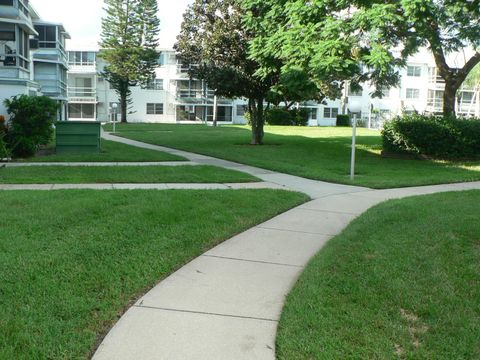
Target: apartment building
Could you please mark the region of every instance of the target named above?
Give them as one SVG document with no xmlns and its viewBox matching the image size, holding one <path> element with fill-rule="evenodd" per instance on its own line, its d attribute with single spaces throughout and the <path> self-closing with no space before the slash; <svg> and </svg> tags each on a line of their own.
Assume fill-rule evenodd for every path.
<svg viewBox="0 0 480 360">
<path fill-rule="evenodd" d="M 59 103 L 58 119 L 67 120 L 67 103 L 68 99 L 66 90 L 67 66 L 65 47 L 65 41 L 70 37 L 61 24 L 49 23 L 42 21 L 39 15 L 27 0 L 0 0 L 0 115 L 6 115 L 6 110 L 2 100 L 21 94 L 32 95 L 48 95 Z"/>
<path fill-rule="evenodd" d="M 19 94 L 35 95 L 40 92 L 40 85 L 34 81 L 33 74 L 33 64 L 30 52 L 30 38 L 39 35 L 34 28 L 32 19 L 38 18 L 38 14 L 31 8 L 27 0 L 0 0 L 0 115 L 6 115 L 6 110 L 3 104 L 3 100 Z"/>
<path fill-rule="evenodd" d="M 204 81 L 192 79 L 188 76 L 188 66 L 179 64 L 174 51 L 169 49 L 164 49 L 160 52 L 155 80 L 145 87 L 132 87 L 132 102 L 128 117 L 131 122 L 198 123 L 213 120 L 215 102 L 217 106 L 217 119 L 221 123 L 245 124 L 246 101 L 241 99 L 234 100 L 214 97 L 214 92 Z M 425 49 L 409 59 L 407 67 L 400 70 L 401 80 L 399 87 L 384 90 L 382 98 L 374 98 L 370 95 L 375 89 L 365 83 L 361 91 L 352 91 L 347 89 L 346 100 L 337 99 L 333 100 L 328 99 L 322 104 L 314 102 L 305 102 L 297 105 L 309 109 L 309 126 L 335 126 L 337 114 L 348 113 L 357 116 L 366 126 L 379 127 L 388 119 L 403 112 L 438 113 L 442 111 L 444 82 L 438 75 L 433 58 Z M 102 122 L 112 120 L 115 111 L 112 105 L 119 102 L 117 94 L 101 76 L 104 64 L 95 51 L 69 51 L 69 120 L 97 120 Z M 459 91 L 457 101 L 457 114 L 480 117 L 480 102 L 479 89 L 465 88 Z M 465 63 L 465 57 L 460 53 L 451 56 L 450 63 L 459 67 Z"/>
</svg>

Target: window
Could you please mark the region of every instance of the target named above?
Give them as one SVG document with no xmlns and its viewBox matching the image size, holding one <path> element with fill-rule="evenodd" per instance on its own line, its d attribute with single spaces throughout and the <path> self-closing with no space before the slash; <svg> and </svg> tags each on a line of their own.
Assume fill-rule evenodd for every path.
<svg viewBox="0 0 480 360">
<path fill-rule="evenodd" d="M 57 33 L 57 29 L 56 26 L 39 25 L 35 25 L 35 29 L 39 34 L 38 38 L 39 40 L 39 47 L 42 48 L 56 48 Z"/>
<path fill-rule="evenodd" d="M 148 103 L 146 104 L 147 110 L 147 114 L 152 115 L 162 115 L 163 113 L 163 103 Z"/>
<path fill-rule="evenodd" d="M 419 89 L 407 88 L 406 91 L 406 98 L 409 99 L 419 99 L 420 97 L 420 91 Z"/>
<path fill-rule="evenodd" d="M 4 23 L 0 23 L 0 41 L 15 41 L 16 37 L 15 36 L 15 25 L 13 24 Z"/>
<path fill-rule="evenodd" d="M 145 87 L 145 89 L 150 90 L 163 90 L 163 79 L 154 79 L 154 80 L 149 82 Z"/>
<path fill-rule="evenodd" d="M 244 116 L 244 115 L 246 111 L 246 105 L 237 105 L 236 108 L 236 112 L 237 116 Z"/>
<path fill-rule="evenodd" d="M 309 111 L 309 119 L 312 120 L 317 120 L 317 108 L 312 108 L 308 109 Z"/>
<path fill-rule="evenodd" d="M 412 77 L 420 77 L 421 75 L 421 66 L 409 66 L 411 65 L 407 66 L 407 76 Z"/>
<path fill-rule="evenodd" d="M 0 0 L 0 5 L 3 6 L 13 6 L 13 0 Z"/>
<path fill-rule="evenodd" d="M 338 108 L 334 108 L 326 107 L 324 109 L 324 118 L 336 118 L 338 114 Z"/>
<path fill-rule="evenodd" d="M 80 104 L 70 103 L 69 106 L 69 118 L 86 119 L 93 119 L 95 116 L 95 105 L 93 104 Z"/>
<path fill-rule="evenodd" d="M 472 91 L 460 91 L 457 96 L 458 99 L 460 103 L 471 103 L 474 98 L 474 92 Z"/>
<path fill-rule="evenodd" d="M 159 55 L 158 59 L 157 60 L 157 64 L 161 66 L 164 66 L 166 62 L 165 55 L 165 53 L 161 52 Z"/>
</svg>

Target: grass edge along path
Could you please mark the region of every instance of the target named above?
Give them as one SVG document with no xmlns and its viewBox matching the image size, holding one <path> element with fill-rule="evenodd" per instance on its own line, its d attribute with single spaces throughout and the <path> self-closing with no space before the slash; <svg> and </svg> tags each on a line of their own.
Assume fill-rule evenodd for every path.
<svg viewBox="0 0 480 360">
<path fill-rule="evenodd" d="M 224 240 L 306 201 L 307 197 L 303 194 L 279 190 L 178 190 L 156 191 L 141 190 L 123 191 L 60 190 L 53 192 L 0 192 L 3 214 L 0 230 L 0 359 L 87 359 L 100 339 L 117 320 L 129 304 L 175 270 Z"/>
<path fill-rule="evenodd" d="M 334 238 L 313 258 L 287 298 L 279 326 L 277 338 L 277 359 L 351 359 L 355 358 L 402 359 L 467 359 L 480 358 L 479 334 L 480 330 L 480 224 L 478 220 L 478 205 L 480 201 L 480 191 L 474 190 L 413 197 L 385 202 L 369 210 L 351 223 L 342 233 Z"/>
<path fill-rule="evenodd" d="M 247 126 L 231 125 L 216 127 L 208 127 L 204 125 L 150 124 L 120 124 L 115 135 L 151 144 L 163 146 L 205 155 L 311 179 L 380 189 L 473 181 L 480 181 L 480 161 L 454 162 L 385 158 L 380 155 L 381 147 L 381 139 L 378 131 L 359 128 L 357 132 L 357 147 L 356 176 L 353 182 L 349 179 L 350 166 L 351 128 L 333 127 L 309 127 L 265 126 L 265 146 L 249 146 L 250 130 Z"/>
<path fill-rule="evenodd" d="M 186 159 L 182 157 L 159 151 L 141 148 L 109 140 L 101 139 L 101 153 L 82 153 L 58 154 L 42 155 L 26 159 L 20 159 L 19 162 L 151 162 L 174 161 L 185 161 Z M 50 146 L 54 148 L 55 144 Z"/>
<path fill-rule="evenodd" d="M 106 183 L 235 183 L 256 182 L 261 180 L 251 175 L 239 171 L 204 165 L 195 166 L 187 165 L 179 166 L 91 166 L 39 166 L 17 167 L 0 167 L 0 184 L 63 184 Z"/>
</svg>

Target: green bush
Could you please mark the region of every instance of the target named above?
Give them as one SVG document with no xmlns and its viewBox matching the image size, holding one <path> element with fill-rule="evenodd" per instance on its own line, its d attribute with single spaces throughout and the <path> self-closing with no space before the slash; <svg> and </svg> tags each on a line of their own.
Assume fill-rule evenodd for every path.
<svg viewBox="0 0 480 360">
<path fill-rule="evenodd" d="M 276 107 L 265 110 L 265 121 L 268 125 L 301 126 L 306 126 L 308 123 L 309 112 L 306 108 L 295 109 L 288 109 Z"/>
<path fill-rule="evenodd" d="M 35 96 L 19 95 L 5 100 L 5 105 L 10 118 L 6 136 L 6 143 L 14 157 L 29 157 L 34 155 L 39 146 L 48 144 L 52 138 L 53 132 L 53 124 L 56 118 L 58 107 L 57 103 L 48 97 L 44 96 Z"/>
<path fill-rule="evenodd" d="M 478 157 L 480 154 L 480 119 L 461 119 L 430 116 L 415 114 L 410 114 L 395 118 L 385 124 L 382 132 L 383 150 L 387 152 L 402 153 L 406 153 L 429 156 L 437 158 L 467 158 Z"/>
<path fill-rule="evenodd" d="M 350 116 L 345 114 L 345 115 L 338 114 L 337 117 L 336 122 L 336 126 L 343 127 L 349 127 L 351 124 L 350 120 Z"/>
</svg>

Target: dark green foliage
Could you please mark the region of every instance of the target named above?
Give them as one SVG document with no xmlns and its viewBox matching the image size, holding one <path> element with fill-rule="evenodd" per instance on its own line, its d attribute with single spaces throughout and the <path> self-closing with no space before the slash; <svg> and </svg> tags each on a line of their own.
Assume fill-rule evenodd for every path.
<svg viewBox="0 0 480 360">
<path fill-rule="evenodd" d="M 14 157 L 29 157 L 34 155 L 39 146 L 48 144 L 52 138 L 53 134 L 53 124 L 56 118 L 58 107 L 57 103 L 48 97 L 44 96 L 34 96 L 20 95 L 4 101 L 7 111 L 10 116 L 10 119 L 5 139 L 8 147 Z"/>
<path fill-rule="evenodd" d="M 351 126 L 350 117 L 349 115 L 345 114 L 339 114 L 337 115 L 336 126 L 346 127 Z"/>
<path fill-rule="evenodd" d="M 389 1 L 359 0 L 336 1 L 326 0 L 243 0 L 245 23 L 256 34 L 250 44 L 250 57 L 260 64 L 259 74 L 275 74 L 280 69 L 282 74 L 299 67 L 329 98 L 339 98 L 344 81 L 349 81 L 352 87 L 367 81 L 375 86 L 374 96 L 381 96 L 381 89 L 395 86 L 399 80 L 398 68 L 406 65 L 407 58 L 425 46 L 433 53 L 439 76 L 445 81 L 444 104 L 444 114 L 455 114 L 455 94 L 469 73 L 480 60 L 479 44 L 480 32 L 480 0 L 465 1 L 451 0 L 393 0 Z M 475 49 L 464 53 L 466 62 L 460 69 L 448 64 L 446 54 L 465 48 Z"/>
<path fill-rule="evenodd" d="M 382 132 L 383 148 L 386 152 L 408 153 L 420 155 L 425 155 L 437 158 L 471 158 L 480 156 L 480 120 L 476 120 L 456 119 L 452 117 L 438 117 L 413 114 L 395 118 L 391 121 L 386 123 Z"/>
<path fill-rule="evenodd" d="M 249 58 L 248 51 L 248 42 L 252 39 L 253 33 L 246 30 L 242 22 L 243 13 L 239 0 L 215 0 L 209 1 L 195 0 L 188 8 L 184 15 L 180 34 L 177 38 L 175 48 L 179 53 L 183 64 L 195 64 L 191 71 L 190 76 L 206 81 L 211 89 L 215 90 L 216 95 L 231 98 L 243 97 L 248 99 L 248 107 L 249 117 L 252 128 L 252 136 L 251 143 L 257 145 L 262 143 L 264 134 L 264 120 L 263 105 L 266 97 L 274 81 L 273 76 L 261 78 L 255 75 L 259 67 L 256 61 Z"/>
<path fill-rule="evenodd" d="M 306 126 L 308 123 L 308 110 L 303 108 L 297 109 L 286 109 L 284 108 L 274 107 L 265 111 L 265 117 L 267 125 L 276 125 L 299 126 Z"/>
<path fill-rule="evenodd" d="M 130 86 L 145 85 L 155 77 L 155 69 L 157 65 L 158 55 L 157 49 L 158 45 L 159 21 L 157 15 L 158 9 L 157 0 L 105 0 L 107 16 L 102 19 L 102 31 L 100 45 L 102 49 L 99 56 L 107 62 L 102 74 L 116 91 L 120 98 L 122 122 L 126 122 L 130 95 Z"/>
</svg>

